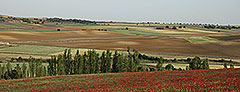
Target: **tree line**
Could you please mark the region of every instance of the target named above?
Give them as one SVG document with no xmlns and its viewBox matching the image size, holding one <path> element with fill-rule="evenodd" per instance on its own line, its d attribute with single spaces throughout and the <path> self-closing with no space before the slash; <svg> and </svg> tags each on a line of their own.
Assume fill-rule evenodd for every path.
<svg viewBox="0 0 240 92">
<path fill-rule="evenodd" d="M 22 65 L 18 64 L 13 68 L 12 69 L 12 65 L 9 61 L 7 64 L 3 65 L 0 64 L 0 73 L 1 79 L 14 79 L 21 78 L 34 77 L 51 76 L 64 75 L 83 74 L 106 73 L 110 73 L 131 72 L 152 71 L 175 70 L 192 70 L 205 69 L 209 69 L 208 59 L 201 60 L 198 56 L 188 61 L 189 66 L 186 67 L 186 69 L 177 69 L 171 64 L 166 65 L 168 66 L 163 67 L 163 64 L 168 60 L 161 57 L 160 58 L 156 57 L 155 58 L 146 56 L 147 55 L 141 55 L 138 51 L 134 49 L 131 52 L 129 47 L 127 51 L 129 53 L 125 54 L 117 52 L 116 50 L 114 53 L 109 50 L 103 51 L 101 54 L 96 52 L 95 50 L 90 50 L 81 54 L 80 53 L 78 49 L 75 55 L 71 54 L 71 49 L 66 49 L 63 54 L 60 54 L 56 56 L 53 56 L 49 59 L 44 60 L 42 59 L 38 59 L 31 57 L 25 61 L 28 63 L 23 63 Z M 140 64 L 142 59 L 150 59 L 154 60 L 157 65 L 154 67 L 144 66 Z M 44 65 L 43 61 L 48 63 L 48 65 Z M 22 58 L 18 58 L 18 60 L 22 60 Z"/>
<path fill-rule="evenodd" d="M 129 51 L 127 56 L 117 51 L 116 50 L 114 54 L 108 50 L 101 53 L 101 55 L 94 50 L 90 50 L 86 52 L 85 52 L 81 55 L 78 49 L 74 57 L 71 53 L 71 49 L 65 49 L 64 54 L 60 54 L 56 56 L 52 56 L 51 58 L 46 60 L 48 62 L 48 66 L 44 66 L 43 64 L 44 60 L 40 59 L 36 59 L 31 57 L 28 59 L 27 64 L 23 63 L 21 67 L 18 63 L 14 69 L 9 61 L 6 65 L 0 66 L 0 74 L 1 78 L 8 79 L 24 78 L 29 77 L 53 76 L 60 75 L 84 74 L 103 73 L 108 73 L 129 72 L 135 72 L 144 71 L 148 70 L 144 66 L 140 65 L 140 60 L 138 57 L 139 53 L 136 49 L 132 52 Z"/>
</svg>

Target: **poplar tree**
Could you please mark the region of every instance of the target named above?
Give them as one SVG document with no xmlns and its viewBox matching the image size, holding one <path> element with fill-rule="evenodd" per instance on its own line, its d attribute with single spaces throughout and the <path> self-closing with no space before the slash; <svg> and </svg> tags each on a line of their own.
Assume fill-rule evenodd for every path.
<svg viewBox="0 0 240 92">
<path fill-rule="evenodd" d="M 117 64 L 117 68 L 119 69 L 119 72 L 125 72 L 126 71 L 126 67 L 125 67 L 127 63 L 126 64 L 127 60 L 128 59 L 124 58 L 124 55 L 123 54 L 119 54 L 118 59 L 119 60 Z"/>
<path fill-rule="evenodd" d="M 10 75 L 12 70 L 12 66 L 9 61 L 6 65 L 6 72 L 4 74 L 4 79 L 11 79 Z"/>
<path fill-rule="evenodd" d="M 96 53 L 96 50 L 94 56 L 95 59 L 94 66 L 95 67 L 94 70 L 95 68 L 94 73 L 99 73 L 100 72 L 99 63 L 99 55 L 100 54 Z"/>
<path fill-rule="evenodd" d="M 234 66 L 231 62 L 230 67 L 230 68 L 234 68 Z"/>
<path fill-rule="evenodd" d="M 112 68 L 112 72 L 116 73 L 121 72 L 125 71 L 124 70 L 123 61 L 124 63 L 124 58 L 122 54 L 119 54 L 116 50 L 115 53 L 113 56 L 113 61 Z"/>
<path fill-rule="evenodd" d="M 74 74 L 80 74 L 79 71 L 79 65 L 80 61 L 79 63 L 80 56 L 79 51 L 78 49 L 74 57 L 74 58 L 73 62 L 74 60 L 74 66 L 73 64 L 74 68 Z"/>
<path fill-rule="evenodd" d="M 95 68 L 94 64 L 95 60 L 94 59 L 94 55 L 93 51 L 89 50 L 88 52 L 87 50 L 88 56 L 88 64 L 87 62 L 88 66 L 88 69 L 90 74 L 94 72 L 92 71 L 96 70 L 93 68 Z"/>
<path fill-rule="evenodd" d="M 135 69 L 139 64 L 140 66 L 140 59 L 137 57 L 139 57 L 139 53 L 136 49 L 132 50 L 134 51 L 133 56 L 134 61 L 136 66 L 135 65 Z"/>
<path fill-rule="evenodd" d="M 1 64 L 0 65 L 0 80 L 2 77 L 2 73 L 3 75 L 2 71 L 3 72 Z"/>
<path fill-rule="evenodd" d="M 100 56 L 101 61 L 101 65 L 100 70 L 102 73 L 106 73 L 106 61 L 105 57 L 106 59 L 105 51 L 103 51 L 101 57 Z"/>
<path fill-rule="evenodd" d="M 161 56 L 160 58 L 157 62 L 157 66 L 156 66 L 158 71 L 163 71 L 163 66 L 164 60 Z"/>
<path fill-rule="evenodd" d="M 64 55 L 58 55 L 57 62 L 57 74 L 60 75 L 65 75 L 65 62 L 63 56 Z"/>
<path fill-rule="evenodd" d="M 64 55 L 65 53 L 64 58 L 66 59 L 64 59 L 66 63 L 64 64 L 66 65 L 65 70 L 65 72 L 68 76 L 71 72 L 71 68 L 72 58 L 71 49 L 65 50 L 65 51 Z M 67 51 L 67 52 L 66 53 L 66 51 Z"/>
<path fill-rule="evenodd" d="M 227 63 L 225 62 L 223 66 L 224 66 L 224 69 L 227 69 Z"/>
<path fill-rule="evenodd" d="M 86 52 L 84 52 L 83 59 L 83 73 L 86 74 L 88 73 L 87 64 L 87 56 Z"/>
<path fill-rule="evenodd" d="M 12 70 L 12 66 L 9 61 L 6 65 L 7 71 L 9 72 Z"/>
<path fill-rule="evenodd" d="M 36 77 L 41 77 L 42 75 L 41 76 L 42 72 L 42 66 L 43 68 L 42 64 L 42 60 L 41 59 L 37 59 L 35 62 L 36 68 Z M 56 66 L 54 66 L 53 69 L 54 74 L 52 75 L 56 75 L 56 74 L 55 71 L 56 73 L 55 69 L 56 71 Z M 54 60 L 53 62 L 55 62 Z M 54 59 L 55 61 L 55 58 Z"/>
<path fill-rule="evenodd" d="M 136 69 L 135 66 L 136 68 L 134 60 L 132 55 L 129 55 L 128 58 L 127 71 L 128 72 L 135 72 Z"/>
<path fill-rule="evenodd" d="M 27 72 L 27 66 L 24 62 L 22 66 L 22 74 L 23 78 L 29 77 L 26 75 L 28 75 Z"/>
<path fill-rule="evenodd" d="M 209 66 L 208 59 L 205 59 L 202 64 L 202 69 L 209 69 Z"/>
<path fill-rule="evenodd" d="M 110 50 L 107 50 L 106 57 L 106 70 L 107 74 L 109 72 L 111 72 L 111 65 L 112 61 L 111 57 L 112 53 L 111 54 Z"/>
<path fill-rule="evenodd" d="M 28 61 L 29 65 L 29 69 L 30 77 L 34 77 L 35 71 L 34 72 L 35 68 L 34 60 L 31 56 L 28 60 L 30 61 Z"/>
<path fill-rule="evenodd" d="M 83 72 L 83 56 L 79 55 L 81 54 L 76 54 L 75 59 L 74 59 L 76 62 L 76 69 L 75 73 L 78 74 L 82 74 Z M 77 50 L 77 52 L 78 52 L 78 51 Z"/>
<path fill-rule="evenodd" d="M 4 75 L 6 71 L 7 70 L 5 65 L 4 64 L 1 68 L 1 76 L 0 77 L 3 78 L 4 78 Z"/>
<path fill-rule="evenodd" d="M 17 78 L 22 78 L 22 70 L 19 64 L 17 64 L 15 69 L 17 73 Z"/>
<path fill-rule="evenodd" d="M 43 76 L 47 76 L 47 69 L 44 65 L 43 68 Z"/>
<path fill-rule="evenodd" d="M 120 71 L 119 67 L 120 68 L 118 65 L 119 63 L 119 55 L 116 49 L 114 56 L 113 54 L 113 61 L 112 68 L 112 72 L 116 73 Z"/>
</svg>

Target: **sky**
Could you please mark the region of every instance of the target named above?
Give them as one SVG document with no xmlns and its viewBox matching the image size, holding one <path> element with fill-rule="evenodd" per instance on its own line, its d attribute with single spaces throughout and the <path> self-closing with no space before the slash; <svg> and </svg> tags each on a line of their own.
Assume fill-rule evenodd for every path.
<svg viewBox="0 0 240 92">
<path fill-rule="evenodd" d="M 145 22 L 149 21 L 156 22 L 174 22 L 197 23 L 203 23 L 226 24 L 235 24 L 240 25 L 240 0 L 1 0 L 0 7 L 0 14 L 16 16 L 27 17 L 40 17 L 38 18 L 47 17 L 75 18 L 85 19 L 92 20 L 120 21 L 132 21 Z"/>
</svg>

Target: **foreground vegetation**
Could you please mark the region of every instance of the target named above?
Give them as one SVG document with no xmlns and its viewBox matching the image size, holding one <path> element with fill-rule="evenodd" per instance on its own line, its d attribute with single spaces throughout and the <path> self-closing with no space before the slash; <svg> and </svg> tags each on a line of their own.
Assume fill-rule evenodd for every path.
<svg viewBox="0 0 240 92">
<path fill-rule="evenodd" d="M 95 74 L 71 75 L 51 76 L 45 77 L 29 78 L 14 80 L 1 80 L 0 91 L 29 91 L 33 92 L 40 91 L 86 91 L 90 92 L 95 91 L 108 91 L 112 92 L 121 91 L 125 92 L 128 91 L 162 91 L 169 92 L 176 91 L 193 92 L 216 91 L 226 92 L 227 91 L 237 92 L 240 91 L 240 69 L 220 69 L 216 70 L 198 70 L 176 71 L 166 71 L 144 72 L 137 72 L 117 73 Z"/>
</svg>

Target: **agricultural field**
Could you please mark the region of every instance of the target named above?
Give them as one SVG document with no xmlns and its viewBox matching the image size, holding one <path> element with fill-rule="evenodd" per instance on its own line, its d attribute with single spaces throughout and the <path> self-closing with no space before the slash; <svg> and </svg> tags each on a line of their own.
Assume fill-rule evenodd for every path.
<svg viewBox="0 0 240 92">
<path fill-rule="evenodd" d="M 100 53 L 104 50 L 109 49 L 112 51 L 119 50 L 126 53 L 127 47 L 129 46 L 136 49 L 142 53 L 157 57 L 166 57 L 171 59 L 176 58 L 184 58 L 198 56 L 202 57 L 206 57 L 214 59 L 223 59 L 232 60 L 235 62 L 240 62 L 240 42 L 240 33 L 238 29 L 234 29 L 230 30 L 226 29 L 225 30 L 221 29 L 220 32 L 216 29 L 213 30 L 204 28 L 200 26 L 192 25 L 166 24 L 147 24 L 125 23 L 100 23 L 89 25 L 74 23 L 66 23 L 60 24 L 56 22 L 50 22 L 43 24 L 33 24 L 13 22 L 6 23 L 1 21 L 0 26 L 0 42 L 9 42 L 15 44 L 12 46 L 0 46 L 0 57 L 4 59 L 6 58 L 10 59 L 12 57 L 16 58 L 19 57 L 28 58 L 31 56 L 38 58 L 48 58 L 54 55 L 62 54 L 65 49 L 72 49 L 74 53 L 78 48 L 81 53 L 90 49 L 94 49 L 100 52 Z M 221 65 L 217 64 L 209 65 L 215 69 L 219 69 L 223 67 L 221 62 Z M 182 26 L 187 26 L 185 28 L 170 29 L 175 26 L 177 27 Z M 159 27 L 163 28 L 167 26 L 171 28 L 159 29 L 155 29 Z M 174 66 L 181 66 L 181 62 L 180 64 Z M 61 31 L 57 31 L 58 28 Z"/>
<path fill-rule="evenodd" d="M 4 0 L 0 4 L 0 92 L 66 92 L 143 92 L 240 92 L 240 13 L 236 11 L 240 9 L 239 0 L 225 1 L 211 1 L 207 2 L 202 0 L 194 1 L 151 0 L 140 0 L 136 2 L 132 1 L 122 0 L 115 1 L 111 0 L 94 1 L 66 0 L 37 1 L 23 0 L 19 1 Z M 33 5 L 44 5 L 34 7 Z"/>
<path fill-rule="evenodd" d="M 32 31 L 0 31 L 0 41 L 6 42 L 11 42 L 15 44 L 36 45 L 52 46 L 69 47 L 79 48 L 98 49 L 124 50 L 129 46 L 137 49 L 142 52 L 148 52 L 163 53 L 192 55 L 217 56 L 224 57 L 239 58 L 240 53 L 238 48 L 240 45 L 239 40 L 239 36 L 235 36 L 234 39 L 226 40 L 231 37 L 226 34 L 186 34 L 178 34 L 158 35 L 158 32 L 153 31 L 149 31 L 150 34 L 142 33 L 134 33 L 136 31 L 130 31 L 135 34 L 145 34 L 143 35 L 133 35 L 123 34 L 119 32 L 109 31 L 85 30 L 80 30 L 78 31 L 59 31 L 61 32 L 53 31 L 42 32 Z M 118 30 L 123 32 L 125 30 Z"/>
<path fill-rule="evenodd" d="M 91 74 L 76 75 L 58 76 L 50 76 L 46 77 L 30 78 L 10 80 L 0 80 L 0 91 L 28 91 L 32 92 L 41 91 L 95 91 L 106 91 L 110 92 L 115 91 L 144 91 L 167 91 L 165 92 L 174 91 L 195 91 L 193 92 L 200 91 L 198 92 L 207 91 L 219 91 L 223 92 L 230 91 L 235 92 L 239 91 L 240 87 L 240 79 L 239 81 L 240 73 L 240 69 L 220 69 L 216 70 L 199 70 L 177 71 L 168 71 L 146 72 L 135 72 L 121 73 Z"/>
<path fill-rule="evenodd" d="M 239 69 L 223 69 L 225 63 L 230 64 L 234 64 L 234 68 L 240 68 L 240 35 L 240 31 L 237 29 L 207 29 L 200 26 L 192 25 L 185 25 L 185 28 L 180 28 L 172 29 L 172 27 L 178 27 L 184 25 L 175 24 L 146 24 L 124 23 L 99 23 L 90 25 L 74 23 L 64 23 L 50 22 L 43 24 L 33 24 L 12 22 L 6 23 L 0 23 L 0 43 L 10 43 L 8 44 L 0 44 L 0 66 L 6 66 L 7 62 L 20 57 L 26 59 L 30 57 L 40 59 L 49 59 L 55 55 L 63 54 L 66 49 L 71 49 L 71 54 L 74 56 L 78 49 L 81 55 L 90 50 L 94 50 L 98 53 L 101 53 L 109 48 L 112 54 L 116 50 L 125 55 L 129 55 L 127 51 L 128 47 L 134 48 L 142 54 L 155 57 L 162 57 L 167 60 L 192 58 L 197 55 L 201 58 L 207 58 L 210 60 L 227 60 L 223 62 L 217 62 L 209 61 L 209 69 L 219 69 L 221 70 L 175 71 L 150 72 L 132 73 L 119 73 L 113 74 L 109 73 L 105 74 L 87 74 L 49 77 L 29 78 L 14 80 L 0 80 L 5 85 L 0 85 L 0 90 L 5 91 L 11 90 L 22 91 L 73 91 L 77 90 L 84 91 L 163 91 L 207 91 L 211 90 L 234 91 L 239 90 L 239 86 L 237 84 L 239 80 L 237 80 Z M 175 69 L 185 69 L 189 64 L 183 61 L 174 62 L 169 62 L 163 63 L 162 68 L 166 68 L 169 64 L 173 65 Z M 141 60 L 140 65 L 146 68 L 147 67 L 156 68 L 158 63 L 155 61 Z M 14 62 L 11 63 L 13 69 L 18 63 L 21 67 L 24 62 Z M 47 68 L 50 64 L 45 62 L 41 65 Z M 171 81 L 172 83 L 161 85 L 160 83 L 168 82 Z M 16 84 L 8 86 L 7 85 L 17 81 L 19 81 Z M 26 63 L 28 68 L 29 69 L 29 63 Z M 134 77 L 139 77 L 136 79 L 132 78 Z M 200 79 L 201 83 L 197 83 Z M 167 26 L 170 28 L 163 28 Z M 236 81 L 233 84 L 232 81 Z"/>
</svg>

